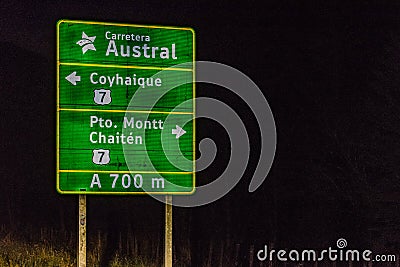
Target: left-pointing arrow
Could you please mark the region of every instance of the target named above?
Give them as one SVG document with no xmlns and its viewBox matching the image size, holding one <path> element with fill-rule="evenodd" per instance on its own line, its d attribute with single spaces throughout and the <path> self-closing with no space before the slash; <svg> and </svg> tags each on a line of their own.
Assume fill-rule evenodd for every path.
<svg viewBox="0 0 400 267">
<path fill-rule="evenodd" d="M 65 79 L 75 86 L 77 83 L 77 82 L 81 81 L 81 76 L 79 76 L 75 75 L 77 74 L 75 70 L 74 72 L 73 72 L 66 77 Z"/>
</svg>

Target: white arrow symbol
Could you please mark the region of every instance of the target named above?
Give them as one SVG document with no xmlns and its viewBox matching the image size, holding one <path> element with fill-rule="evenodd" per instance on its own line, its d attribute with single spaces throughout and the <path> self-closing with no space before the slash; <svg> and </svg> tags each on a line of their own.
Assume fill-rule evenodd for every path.
<svg viewBox="0 0 400 267">
<path fill-rule="evenodd" d="M 182 129 L 182 128 L 177 125 L 176 124 L 176 129 L 172 129 L 172 134 L 175 134 L 176 135 L 176 139 L 180 138 L 180 137 L 186 133 L 186 131 Z"/>
<path fill-rule="evenodd" d="M 75 85 L 77 84 L 77 82 L 81 81 L 81 76 L 77 76 L 76 74 L 77 74 L 75 70 L 74 72 L 73 72 L 65 78 L 68 81 L 72 84 Z"/>
</svg>

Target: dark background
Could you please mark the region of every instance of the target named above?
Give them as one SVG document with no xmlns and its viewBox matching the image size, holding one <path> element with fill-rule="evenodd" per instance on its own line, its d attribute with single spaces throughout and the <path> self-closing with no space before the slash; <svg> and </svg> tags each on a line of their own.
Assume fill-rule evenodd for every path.
<svg viewBox="0 0 400 267">
<path fill-rule="evenodd" d="M 234 249 L 240 244 L 240 261 L 245 262 L 248 248 L 254 245 L 256 250 L 272 242 L 278 247 L 301 248 L 334 246 L 337 238 L 345 238 L 351 247 L 370 248 L 383 252 L 399 251 L 400 241 L 400 72 L 400 6 L 398 1 L 361 2 L 305 1 L 248 1 L 229 2 L 211 1 L 91 1 L 85 2 L 53 1 L 2 1 L 0 5 L 0 88 L 1 92 L 0 117 L 0 224 L 16 233 L 38 232 L 42 229 L 54 229 L 75 233 L 77 220 L 77 196 L 59 195 L 55 190 L 56 22 L 60 19 L 75 19 L 193 27 L 196 33 L 196 59 L 223 63 L 238 69 L 250 77 L 262 90 L 274 113 L 278 139 L 275 161 L 266 181 L 255 193 L 249 193 L 247 189 L 258 160 L 260 139 L 257 124 L 248 107 L 236 96 L 219 87 L 203 84 L 197 85 L 197 95 L 217 98 L 232 106 L 246 123 L 251 142 L 251 156 L 248 168 L 239 185 L 223 198 L 204 207 L 188 209 L 174 208 L 174 240 L 179 261 L 179 249 L 190 248 L 190 266 L 198 266 L 209 252 L 210 244 L 228 243 L 227 248 Z M 147 196 L 114 197 L 89 196 L 88 201 L 88 238 L 100 231 L 109 235 L 109 249 L 114 249 L 119 234 L 134 233 L 139 243 L 144 239 L 163 240 L 163 204 Z M 229 159 L 230 149 L 228 134 L 216 123 L 202 119 L 197 122 L 197 138 L 211 137 L 219 148 L 217 159 L 211 167 L 198 175 L 199 184 L 218 177 Z"/>
</svg>

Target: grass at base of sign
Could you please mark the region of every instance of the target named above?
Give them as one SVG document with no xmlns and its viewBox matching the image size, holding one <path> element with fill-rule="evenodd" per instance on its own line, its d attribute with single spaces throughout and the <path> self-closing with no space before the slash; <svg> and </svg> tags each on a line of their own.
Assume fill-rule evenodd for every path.
<svg viewBox="0 0 400 267">
<path fill-rule="evenodd" d="M 6 238 L 0 241 L 0 266 L 17 266 L 21 267 L 30 266 L 60 266 L 71 267 L 76 265 L 75 261 L 74 261 L 69 253 L 65 251 L 55 249 L 51 246 L 37 243 L 24 243 L 10 238 Z"/>
<path fill-rule="evenodd" d="M 76 252 L 71 250 L 76 247 L 73 240 L 62 240 L 63 244 L 55 245 L 56 240 L 50 240 L 54 238 L 60 238 L 57 234 L 53 235 L 54 231 L 42 230 L 41 233 L 42 240 L 34 242 L 35 241 L 24 241 L 19 237 L 9 233 L 5 235 L 3 230 L 0 236 L 0 266 L 21 267 L 30 267 L 34 266 L 41 267 L 51 266 L 76 267 Z M 107 266 L 114 267 L 123 267 L 127 266 L 140 267 L 154 267 L 158 265 L 142 258 L 122 255 L 121 251 L 116 251 L 108 262 Z M 87 266 L 100 266 L 100 261 L 102 256 L 103 250 L 101 243 L 98 243 L 98 245 L 90 248 L 87 252 Z M 65 236 L 73 236 L 69 234 Z M 93 245 L 93 241 L 89 243 Z"/>
<path fill-rule="evenodd" d="M 38 229 L 31 227 L 23 227 L 23 232 L 15 230 L 11 231 L 0 225 L 0 267 L 8 266 L 13 267 L 76 267 L 76 233 L 46 228 Z M 131 232 L 121 234 L 114 240 L 107 239 L 107 234 L 102 232 L 94 232 L 88 235 L 87 248 L 87 267 L 107 267 L 155 267 L 164 266 L 163 237 L 151 237 L 147 234 L 141 235 L 135 235 Z M 248 264 L 251 257 L 255 262 L 257 250 L 257 246 L 235 239 L 220 239 L 212 237 L 193 243 L 188 239 L 176 240 L 173 251 L 173 267 L 181 267 L 195 266 L 260 266 Z M 110 243 L 114 243 L 114 249 L 110 248 Z M 332 266 L 320 264 L 317 266 Z M 111 255 L 105 254 L 109 251 Z"/>
</svg>

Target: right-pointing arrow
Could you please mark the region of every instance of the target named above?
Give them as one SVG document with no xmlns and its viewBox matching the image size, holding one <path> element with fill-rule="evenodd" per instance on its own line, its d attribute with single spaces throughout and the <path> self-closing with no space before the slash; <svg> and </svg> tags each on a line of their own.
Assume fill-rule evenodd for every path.
<svg viewBox="0 0 400 267">
<path fill-rule="evenodd" d="M 175 134 L 176 135 L 176 139 L 180 138 L 180 137 L 186 133 L 186 131 L 182 129 L 182 128 L 177 125 L 176 124 L 176 129 L 172 129 L 172 134 Z"/>
<path fill-rule="evenodd" d="M 66 77 L 65 79 L 75 86 L 77 83 L 77 82 L 81 81 L 81 76 L 79 76 L 75 75 L 78 73 L 75 71 L 73 72 Z"/>
</svg>

